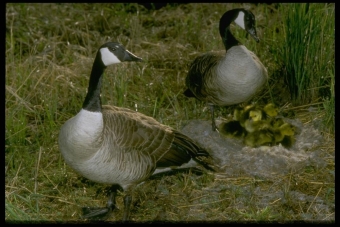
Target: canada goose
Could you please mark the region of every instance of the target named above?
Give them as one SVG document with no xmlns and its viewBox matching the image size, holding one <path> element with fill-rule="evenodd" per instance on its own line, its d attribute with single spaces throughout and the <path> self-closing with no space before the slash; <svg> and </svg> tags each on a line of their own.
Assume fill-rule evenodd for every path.
<svg viewBox="0 0 340 227">
<path fill-rule="evenodd" d="M 291 136 L 285 135 L 283 139 L 280 142 L 282 146 L 286 148 L 290 148 L 295 142 L 296 140 L 292 134 Z"/>
<path fill-rule="evenodd" d="M 245 136 L 246 132 L 242 126 L 241 126 L 240 122 L 235 120 L 232 120 L 228 122 L 224 122 L 219 125 L 219 129 L 220 134 L 224 135 L 228 137 L 240 138 L 244 136 Z"/>
<path fill-rule="evenodd" d="M 233 120 L 237 121 L 241 121 L 242 119 L 242 117 L 244 113 L 244 109 L 241 107 L 237 106 L 234 110 L 233 116 Z"/>
<path fill-rule="evenodd" d="M 281 118 L 273 118 L 270 122 L 271 126 L 274 128 L 278 128 L 285 123 L 283 119 Z"/>
<path fill-rule="evenodd" d="M 246 106 L 241 111 L 237 111 L 239 115 L 237 118 L 238 118 L 242 127 L 245 127 L 245 122 L 250 119 L 253 121 L 258 121 L 264 119 L 265 119 L 265 114 L 263 114 L 263 111 L 257 106 L 259 105 L 251 104 Z M 235 110 L 234 113 L 235 115 Z"/>
<path fill-rule="evenodd" d="M 209 153 L 198 145 L 192 140 L 178 131 L 160 123 L 154 119 L 137 112 L 124 108 L 104 105 L 102 107 L 100 95 L 103 73 L 107 66 L 127 61 L 141 61 L 142 59 L 136 56 L 124 48 L 120 43 L 110 42 L 102 45 L 98 50 L 92 67 L 87 94 L 80 111 L 77 115 L 67 121 L 61 128 L 59 136 L 59 148 L 67 164 L 84 177 L 96 182 L 120 186 L 125 191 L 123 221 L 128 220 L 131 201 L 131 190 L 138 184 L 149 178 L 152 174 L 165 168 L 180 166 L 193 160 L 201 164 L 206 168 L 212 170 Z M 108 213 L 115 207 L 115 190 L 110 197 L 106 208 L 98 209 L 83 217 L 90 218 L 103 213 Z"/>
<path fill-rule="evenodd" d="M 245 120 L 245 124 L 244 127 L 247 132 L 254 132 L 263 129 L 267 128 L 270 129 L 270 123 L 266 120 L 253 120 L 252 118 Z"/>
<path fill-rule="evenodd" d="M 277 144 L 281 142 L 284 138 L 286 136 L 293 136 L 295 133 L 295 126 L 292 125 L 288 123 L 285 123 L 280 126 L 275 128 L 273 128 L 273 130 L 275 141 Z"/>
<path fill-rule="evenodd" d="M 257 105 L 253 104 L 249 105 L 245 107 L 244 108 L 242 112 L 238 111 L 236 113 L 240 113 L 238 118 L 240 122 L 240 123 L 244 128 L 249 129 L 249 127 L 256 127 L 262 125 L 268 127 L 273 125 L 271 124 L 279 124 L 279 121 L 276 121 L 275 118 L 278 114 L 278 108 L 275 107 L 274 104 L 270 103 L 266 105 L 263 108 Z M 249 130 L 246 131 L 250 132 Z M 255 130 L 250 130 L 253 131 Z"/>
<path fill-rule="evenodd" d="M 273 127 L 266 121 L 263 120 L 251 122 L 250 126 L 247 119 L 246 124 L 246 128 L 245 128 L 247 132 L 244 141 L 245 144 L 252 147 L 256 147 L 264 145 L 276 145 L 280 143 L 287 148 L 291 147 L 295 140 L 294 136 L 295 132 L 295 127 L 288 123 L 284 123 L 278 127 Z"/>
<path fill-rule="evenodd" d="M 268 104 L 264 106 L 263 110 L 267 116 L 272 117 L 276 117 L 278 114 L 278 108 L 272 103 L 268 103 Z"/>
<path fill-rule="evenodd" d="M 249 113 L 249 118 L 250 118 L 254 121 L 258 121 L 266 119 L 265 118 L 264 114 L 263 116 L 263 111 L 259 110 L 258 110 L 254 109 L 256 110 L 250 110 Z"/>
<path fill-rule="evenodd" d="M 230 25 L 233 21 L 239 26 L 250 34 L 254 38 L 256 42 L 259 42 L 256 32 L 255 25 L 255 18 L 252 12 L 241 8 L 230 10 L 224 13 L 219 22 L 219 30 L 222 41 L 225 47 L 225 52 L 219 54 L 211 52 L 197 57 L 191 64 L 186 79 L 186 84 L 187 88 L 184 93 L 187 97 L 195 97 L 200 100 L 206 102 L 210 108 L 212 121 L 212 128 L 214 132 L 217 129 L 214 117 L 214 106 L 225 106 L 232 105 L 248 101 L 265 85 L 268 77 L 267 70 L 255 54 L 250 51 L 235 38 L 230 31 Z"/>
<path fill-rule="evenodd" d="M 244 123 L 248 118 L 249 120 L 249 113 L 251 108 L 254 108 L 250 105 L 247 106 L 243 108 L 239 106 L 236 106 L 233 113 L 233 120 L 238 121 L 239 121 L 241 126 L 244 127 Z"/>
<path fill-rule="evenodd" d="M 253 147 L 257 147 L 267 145 L 272 146 L 275 141 L 274 135 L 272 131 L 268 128 L 263 128 L 265 129 L 260 129 L 253 132 L 247 134 L 244 139 L 244 143 L 248 146 Z"/>
</svg>

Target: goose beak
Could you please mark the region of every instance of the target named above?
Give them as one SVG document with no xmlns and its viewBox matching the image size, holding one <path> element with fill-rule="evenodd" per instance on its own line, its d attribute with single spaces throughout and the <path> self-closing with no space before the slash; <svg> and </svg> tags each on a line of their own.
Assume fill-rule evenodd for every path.
<svg viewBox="0 0 340 227">
<path fill-rule="evenodd" d="M 256 33 L 256 32 L 255 28 L 251 28 L 247 30 L 249 34 L 253 37 L 256 42 L 259 42 L 260 41 Z"/>
<path fill-rule="evenodd" d="M 143 59 L 139 57 L 138 57 L 132 53 L 127 50 L 125 50 L 124 62 L 125 61 L 135 61 L 140 62 L 138 61 L 143 61 Z"/>
</svg>

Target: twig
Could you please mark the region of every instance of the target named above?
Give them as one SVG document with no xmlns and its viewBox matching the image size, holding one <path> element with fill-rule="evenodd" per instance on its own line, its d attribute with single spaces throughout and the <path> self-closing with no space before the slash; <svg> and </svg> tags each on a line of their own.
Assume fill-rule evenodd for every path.
<svg viewBox="0 0 340 227">
<path fill-rule="evenodd" d="M 40 146 L 39 154 L 38 158 L 37 165 L 35 173 L 35 183 L 34 192 L 36 195 L 37 191 L 37 188 L 38 184 L 37 180 L 38 176 L 38 172 L 40 163 L 42 150 Z"/>
<path fill-rule="evenodd" d="M 330 216 L 334 214 L 334 212 L 328 215 L 323 219 L 321 220 L 325 220 Z"/>
<path fill-rule="evenodd" d="M 309 210 L 314 202 L 316 198 L 320 192 L 322 188 L 322 186 L 321 186 L 317 194 L 314 198 L 312 202 L 308 208 L 306 212 L 307 214 Z"/>
<path fill-rule="evenodd" d="M 20 171 L 22 163 L 22 161 L 21 161 L 15 176 L 13 179 L 11 186 L 13 187 L 14 184 L 16 179 L 17 179 L 19 171 Z"/>
<path fill-rule="evenodd" d="M 293 107 L 292 107 L 286 110 L 300 109 L 299 108 L 312 106 L 322 104 L 325 102 L 319 102 L 317 103 L 313 103 L 299 106 Z"/>
<path fill-rule="evenodd" d="M 16 98 L 17 98 L 17 100 L 21 102 L 26 108 L 32 112 L 34 112 L 34 110 L 29 107 L 30 103 L 29 103 L 22 98 L 15 92 L 11 89 L 14 89 L 10 86 L 6 85 L 6 90 L 10 93 Z"/>
<path fill-rule="evenodd" d="M 271 205 L 279 201 L 280 200 L 282 199 L 280 198 L 278 198 L 278 199 L 270 203 Z"/>
</svg>

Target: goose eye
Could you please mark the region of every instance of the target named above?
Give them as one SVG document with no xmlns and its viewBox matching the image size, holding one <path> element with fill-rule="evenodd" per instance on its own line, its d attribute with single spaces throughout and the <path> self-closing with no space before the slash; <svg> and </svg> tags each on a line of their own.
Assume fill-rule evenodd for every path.
<svg viewBox="0 0 340 227">
<path fill-rule="evenodd" d="M 114 47 L 109 47 L 109 49 L 112 53 L 113 52 L 118 48 Z"/>
<path fill-rule="evenodd" d="M 248 16 L 248 18 L 246 18 L 245 22 L 247 26 L 248 28 L 249 26 L 249 28 L 254 26 L 254 22 L 251 17 Z"/>
</svg>

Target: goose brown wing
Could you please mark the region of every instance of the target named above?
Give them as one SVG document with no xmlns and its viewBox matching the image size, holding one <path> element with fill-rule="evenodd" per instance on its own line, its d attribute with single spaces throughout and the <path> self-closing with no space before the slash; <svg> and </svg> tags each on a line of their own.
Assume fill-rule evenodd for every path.
<svg viewBox="0 0 340 227">
<path fill-rule="evenodd" d="M 192 159 L 203 166 L 207 169 L 212 171 L 216 171 L 216 167 L 213 162 L 213 160 L 209 153 L 190 138 L 179 132 L 175 130 L 173 131 L 174 137 L 174 142 L 173 140 L 171 151 L 170 151 L 164 155 L 162 159 L 163 159 L 169 155 L 172 155 L 180 150 L 185 152 L 189 154 Z"/>
<path fill-rule="evenodd" d="M 196 96 L 199 100 L 204 100 L 207 95 L 205 88 L 204 81 L 209 80 L 212 75 L 214 75 L 213 71 L 218 62 L 223 58 L 222 52 L 210 52 L 199 56 L 191 63 L 186 79 L 186 86 L 189 88 L 183 93 L 188 97 Z M 225 55 L 225 50 L 224 53 Z"/>
<path fill-rule="evenodd" d="M 124 108 L 107 106 L 103 106 L 103 110 L 104 122 L 106 130 L 111 130 L 112 140 L 119 149 L 123 152 L 140 152 L 145 154 L 155 161 L 155 167 L 160 167 L 179 166 L 190 161 L 191 158 L 200 163 L 200 156 L 210 156 L 207 152 L 194 143 L 191 139 L 167 126 L 159 123 L 155 119 L 134 111 Z"/>
</svg>

